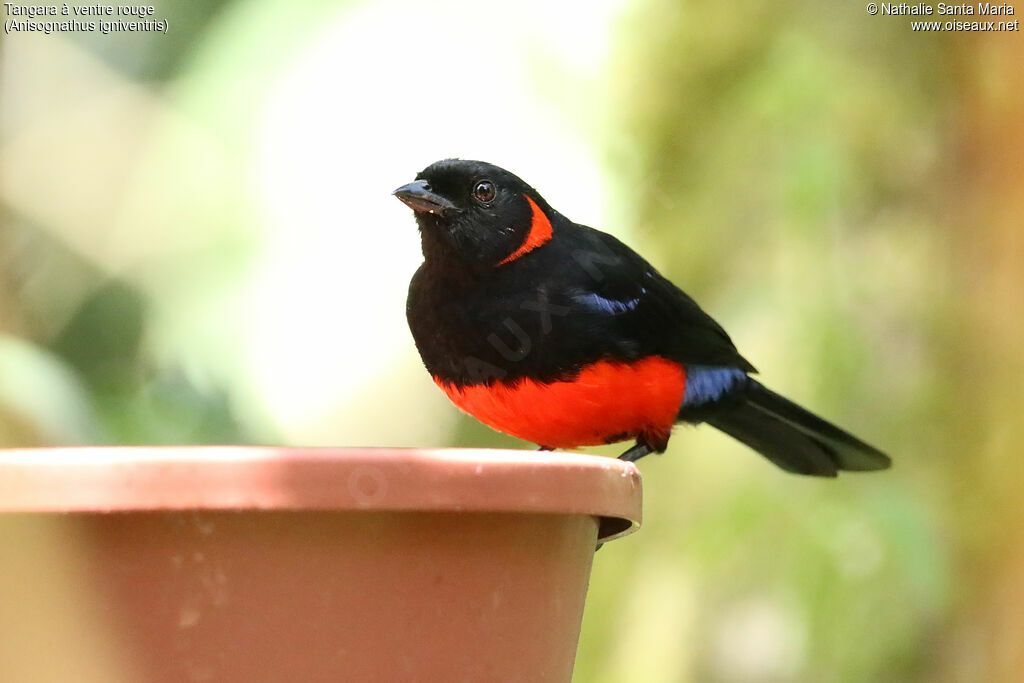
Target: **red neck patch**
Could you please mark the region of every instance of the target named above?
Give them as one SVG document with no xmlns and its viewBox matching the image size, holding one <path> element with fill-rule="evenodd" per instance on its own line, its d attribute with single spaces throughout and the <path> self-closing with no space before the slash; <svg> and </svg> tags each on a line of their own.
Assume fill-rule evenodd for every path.
<svg viewBox="0 0 1024 683">
<path fill-rule="evenodd" d="M 545 214 L 529 196 L 524 194 L 532 210 L 532 220 L 529 232 L 521 246 L 514 252 L 497 264 L 502 265 L 515 260 L 550 240 L 552 236 L 552 227 L 549 220 Z"/>
</svg>

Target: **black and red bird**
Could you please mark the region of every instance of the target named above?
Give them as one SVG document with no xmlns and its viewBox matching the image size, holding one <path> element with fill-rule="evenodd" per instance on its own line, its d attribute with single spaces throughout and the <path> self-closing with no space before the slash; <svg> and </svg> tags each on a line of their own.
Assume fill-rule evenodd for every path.
<svg viewBox="0 0 1024 683">
<path fill-rule="evenodd" d="M 709 423 L 755 450 L 786 471 L 808 475 L 835 476 L 838 470 L 879 470 L 890 465 L 888 456 L 753 380 L 754 366 L 741 356 L 724 330 L 696 302 L 615 237 L 573 222 L 553 209 L 538 192 L 515 175 L 489 163 L 453 159 L 433 163 L 393 194 L 415 211 L 425 259 L 410 283 L 406 315 L 421 358 L 436 383 L 458 407 L 493 428 L 548 449 L 636 441 L 621 457 L 630 461 L 666 449 L 674 423 Z"/>
</svg>

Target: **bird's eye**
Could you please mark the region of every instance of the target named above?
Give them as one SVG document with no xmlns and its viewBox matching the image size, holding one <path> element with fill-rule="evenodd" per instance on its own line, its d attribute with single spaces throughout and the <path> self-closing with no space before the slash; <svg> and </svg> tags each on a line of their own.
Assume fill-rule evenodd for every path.
<svg viewBox="0 0 1024 683">
<path fill-rule="evenodd" d="M 486 180 L 481 180 L 474 185 L 473 195 L 476 200 L 483 203 L 489 202 L 494 199 L 496 192 L 493 182 Z"/>
</svg>

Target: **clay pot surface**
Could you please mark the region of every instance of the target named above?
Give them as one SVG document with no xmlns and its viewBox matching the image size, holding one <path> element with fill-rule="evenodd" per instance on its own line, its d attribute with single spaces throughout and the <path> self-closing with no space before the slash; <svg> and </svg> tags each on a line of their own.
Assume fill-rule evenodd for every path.
<svg viewBox="0 0 1024 683">
<path fill-rule="evenodd" d="M 74 672 L 77 681 L 570 681 L 595 544 L 633 532 L 641 520 L 640 474 L 632 464 L 595 456 L 530 451 L 225 447 L 100 447 L 0 451 L 0 541 L 7 555 L 0 566 L 7 578 L 0 599 L 15 606 L 0 618 L 0 634 L 18 633 L 0 659 L 0 680 L 20 674 Z M 37 560 L 48 539 L 47 562 Z"/>
</svg>

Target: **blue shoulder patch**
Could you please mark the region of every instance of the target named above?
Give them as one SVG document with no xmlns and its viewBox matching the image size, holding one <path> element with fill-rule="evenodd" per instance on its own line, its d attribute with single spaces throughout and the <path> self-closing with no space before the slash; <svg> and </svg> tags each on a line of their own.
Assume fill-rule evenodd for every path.
<svg viewBox="0 0 1024 683">
<path fill-rule="evenodd" d="M 609 299 L 592 292 L 584 292 L 573 296 L 572 299 L 577 303 L 583 306 L 599 313 L 611 315 L 619 315 L 635 309 L 641 299 L 638 297 L 625 301 Z M 640 293 L 646 293 L 646 289 L 642 289 Z"/>
<path fill-rule="evenodd" d="M 683 405 L 690 405 L 701 404 L 715 401 L 726 395 L 736 386 L 747 378 L 746 373 L 740 369 L 728 367 L 696 365 L 686 365 L 686 378 Z"/>
</svg>

